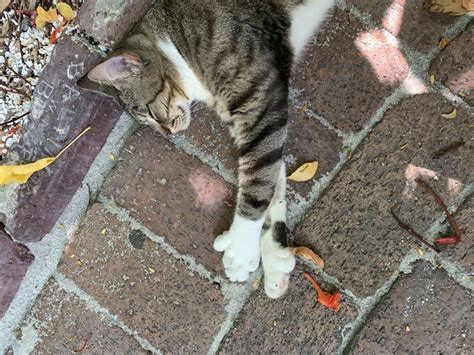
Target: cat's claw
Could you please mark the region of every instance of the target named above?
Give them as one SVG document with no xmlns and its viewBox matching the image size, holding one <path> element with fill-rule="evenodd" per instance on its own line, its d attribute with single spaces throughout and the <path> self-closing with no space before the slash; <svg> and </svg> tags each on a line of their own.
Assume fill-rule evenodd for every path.
<svg viewBox="0 0 474 355">
<path fill-rule="evenodd" d="M 225 252 L 222 259 L 227 277 L 233 282 L 241 282 L 245 281 L 249 278 L 249 274 L 257 269 L 260 261 L 259 228 L 241 228 L 244 226 L 234 222 L 230 230 L 217 237 L 214 243 L 214 249 L 218 251 Z"/>
<path fill-rule="evenodd" d="M 295 265 L 295 257 L 288 248 L 283 248 L 272 240 L 271 234 L 264 234 L 262 237 L 262 261 L 264 272 L 264 286 L 266 294 L 271 298 L 277 298 L 283 295 L 287 290 L 289 283 L 289 276 Z"/>
</svg>

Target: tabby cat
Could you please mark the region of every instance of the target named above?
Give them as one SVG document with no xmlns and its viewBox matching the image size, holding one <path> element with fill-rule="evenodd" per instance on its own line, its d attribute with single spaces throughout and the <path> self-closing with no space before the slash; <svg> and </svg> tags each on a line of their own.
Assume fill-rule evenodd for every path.
<svg viewBox="0 0 474 355">
<path fill-rule="evenodd" d="M 335 0 L 157 0 L 142 20 L 114 52 L 103 62 L 92 69 L 78 84 L 82 87 L 116 97 L 128 112 L 139 121 L 152 127 L 163 134 L 174 133 L 187 129 L 191 121 L 190 105 L 195 100 L 203 101 L 216 110 L 228 128 L 238 149 L 239 159 L 237 207 L 230 229 L 215 240 L 214 249 L 224 252 L 223 259 L 226 274 L 231 281 L 244 281 L 257 269 L 262 256 L 266 294 L 275 299 L 287 290 L 289 275 L 295 264 L 295 258 L 289 250 L 286 235 L 285 167 L 282 161 L 283 144 L 287 133 L 289 79 L 292 65 L 333 4 Z"/>
</svg>

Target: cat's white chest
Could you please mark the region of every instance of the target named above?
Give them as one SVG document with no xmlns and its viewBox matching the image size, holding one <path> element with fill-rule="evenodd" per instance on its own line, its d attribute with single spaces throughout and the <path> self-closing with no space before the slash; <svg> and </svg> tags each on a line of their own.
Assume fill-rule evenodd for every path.
<svg viewBox="0 0 474 355">
<path fill-rule="evenodd" d="M 183 88 L 187 96 L 192 100 L 197 100 L 207 102 L 212 99 L 212 95 L 197 77 L 189 65 L 181 55 L 172 41 L 169 39 L 159 41 L 158 45 L 163 53 L 175 66 L 179 74 Z"/>
</svg>

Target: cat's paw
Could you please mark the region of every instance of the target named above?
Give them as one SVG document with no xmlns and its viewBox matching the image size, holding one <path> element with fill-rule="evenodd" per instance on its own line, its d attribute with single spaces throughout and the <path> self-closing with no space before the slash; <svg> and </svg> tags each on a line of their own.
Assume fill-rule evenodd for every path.
<svg viewBox="0 0 474 355">
<path fill-rule="evenodd" d="M 240 217 L 235 219 L 230 229 L 218 237 L 214 242 L 214 249 L 218 251 L 224 252 L 223 261 L 225 272 L 230 281 L 246 281 L 251 273 L 258 268 L 260 260 L 260 241 L 261 223 L 244 219 Z"/>
<path fill-rule="evenodd" d="M 265 234 L 262 237 L 262 261 L 264 272 L 264 286 L 266 294 L 271 298 L 280 298 L 286 291 L 289 284 L 289 277 L 295 266 L 296 261 L 295 257 L 289 248 L 284 248 L 272 240 L 271 234 Z"/>
</svg>

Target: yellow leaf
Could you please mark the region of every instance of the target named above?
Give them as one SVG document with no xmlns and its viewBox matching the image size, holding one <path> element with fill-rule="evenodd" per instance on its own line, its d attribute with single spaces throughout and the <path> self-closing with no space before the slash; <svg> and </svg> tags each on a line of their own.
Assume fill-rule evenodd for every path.
<svg viewBox="0 0 474 355">
<path fill-rule="evenodd" d="M 35 23 L 36 27 L 41 29 L 42 28 L 46 25 L 46 22 L 43 17 L 37 16 L 35 20 Z"/>
<path fill-rule="evenodd" d="M 32 163 L 22 165 L 12 166 L 0 166 L 0 185 L 12 183 L 17 183 L 22 184 L 26 183 L 33 173 L 43 169 L 55 161 L 56 158 L 51 157 L 49 158 L 44 158 Z"/>
<path fill-rule="evenodd" d="M 325 263 L 324 262 L 322 258 L 315 253 L 310 249 L 306 247 L 297 247 L 293 248 L 290 248 L 291 252 L 296 256 L 299 256 L 309 261 L 314 263 L 320 267 L 320 268 L 324 268 Z"/>
<path fill-rule="evenodd" d="M 68 21 L 70 21 L 74 19 L 76 15 L 74 11 L 69 5 L 63 2 L 59 3 L 56 6 L 60 14 Z"/>
<path fill-rule="evenodd" d="M 441 39 L 438 43 L 438 48 L 442 50 L 443 49 L 451 42 L 451 39 L 445 37 Z"/>
<path fill-rule="evenodd" d="M 442 117 L 446 119 L 455 119 L 457 116 L 457 111 L 456 109 L 452 109 L 454 110 L 450 113 L 445 114 L 441 114 Z"/>
<path fill-rule="evenodd" d="M 70 143 L 55 157 L 42 158 L 35 162 L 21 165 L 11 166 L 0 166 L 0 185 L 3 185 L 11 183 L 17 183 L 22 184 L 26 183 L 32 174 L 45 168 L 55 161 L 58 158 L 73 144 L 84 134 L 91 128 L 89 127 L 82 132 Z"/>
<path fill-rule="evenodd" d="M 56 8 L 50 8 L 48 11 L 48 22 L 54 23 L 57 19 L 58 21 L 58 16 Z"/>
<path fill-rule="evenodd" d="M 301 166 L 294 172 L 288 177 L 288 180 L 299 182 L 303 182 L 312 179 L 315 175 L 317 171 L 318 167 L 318 163 L 319 162 L 315 161 L 314 162 L 306 163 Z"/>
<path fill-rule="evenodd" d="M 41 28 L 42 26 L 43 28 L 46 23 L 51 23 L 55 22 L 58 18 L 58 14 L 57 13 L 56 8 L 51 8 L 47 11 L 39 5 L 36 10 L 37 14 L 37 16 L 35 22 L 37 26 L 37 27 Z"/>
</svg>

